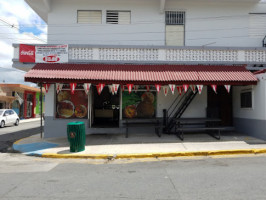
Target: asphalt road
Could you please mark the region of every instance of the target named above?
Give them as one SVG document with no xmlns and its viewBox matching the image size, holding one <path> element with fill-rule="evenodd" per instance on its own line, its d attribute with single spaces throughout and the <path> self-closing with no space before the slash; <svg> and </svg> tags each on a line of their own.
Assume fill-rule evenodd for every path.
<svg viewBox="0 0 266 200">
<path fill-rule="evenodd" d="M 163 200 L 196 200 L 200 199 L 209 200 L 265 200 L 266 196 L 266 172 L 265 168 L 266 164 L 266 156 L 241 157 L 227 158 L 213 158 L 207 157 L 203 158 L 191 159 L 168 160 L 152 162 L 140 162 L 128 163 L 128 160 L 122 161 L 101 161 L 93 163 L 88 160 L 72 160 L 50 159 L 29 157 L 17 154 L 0 153 L 0 179 L 2 183 L 0 189 L 0 199 L 22 200 L 27 199 L 53 200 L 58 199 L 70 200 L 77 199 L 108 200 L 126 199 Z"/>
<path fill-rule="evenodd" d="M 23 138 L 28 137 L 35 134 L 40 133 L 40 123 L 39 121 L 36 121 L 32 122 L 20 123 L 19 126 L 7 126 L 3 128 L 0 128 L 0 152 L 6 152 L 10 150 L 13 143 L 14 142 L 18 140 Z"/>
</svg>

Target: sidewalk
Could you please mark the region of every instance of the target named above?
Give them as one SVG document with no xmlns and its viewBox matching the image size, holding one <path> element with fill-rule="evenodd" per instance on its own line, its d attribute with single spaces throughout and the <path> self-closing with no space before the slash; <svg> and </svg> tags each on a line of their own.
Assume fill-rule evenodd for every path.
<svg viewBox="0 0 266 200">
<path fill-rule="evenodd" d="M 105 159 L 132 158 L 164 157 L 193 156 L 225 155 L 238 154 L 251 154 L 266 153 L 266 141 L 234 133 L 224 133 L 221 138 L 221 140 L 217 140 L 206 134 L 186 134 L 184 142 L 180 140 L 174 135 L 163 134 L 161 138 L 158 137 L 154 134 L 130 134 L 129 138 L 125 138 L 124 134 L 102 135 L 87 135 L 85 151 L 81 152 L 71 153 L 69 150 L 69 144 L 67 138 L 57 138 L 41 139 L 39 134 L 15 142 L 13 146 L 14 150 L 21 151 L 23 154 L 44 157 L 57 158 L 82 158 Z"/>
<path fill-rule="evenodd" d="M 31 118 L 29 119 L 22 119 L 21 118 L 20 123 L 26 123 L 35 121 L 39 121 L 42 119 L 38 118 Z"/>
</svg>

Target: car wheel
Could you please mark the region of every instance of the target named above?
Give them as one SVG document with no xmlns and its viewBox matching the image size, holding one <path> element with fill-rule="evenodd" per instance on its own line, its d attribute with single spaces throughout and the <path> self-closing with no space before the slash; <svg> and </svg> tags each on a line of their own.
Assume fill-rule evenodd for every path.
<svg viewBox="0 0 266 200">
<path fill-rule="evenodd" d="M 2 129 L 5 125 L 5 122 L 3 121 L 1 121 L 0 126 Z"/>
<path fill-rule="evenodd" d="M 19 119 L 17 119 L 15 123 L 15 126 L 18 126 L 19 124 Z"/>
</svg>

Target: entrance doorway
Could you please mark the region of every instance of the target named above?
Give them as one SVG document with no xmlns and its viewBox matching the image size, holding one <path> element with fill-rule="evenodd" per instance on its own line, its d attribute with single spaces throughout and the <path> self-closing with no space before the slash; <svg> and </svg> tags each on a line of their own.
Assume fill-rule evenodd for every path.
<svg viewBox="0 0 266 200">
<path fill-rule="evenodd" d="M 104 87 L 100 95 L 99 95 L 95 86 L 92 86 L 92 92 L 91 117 L 92 127 L 96 128 L 102 128 L 119 127 L 119 123 L 120 103 L 120 90 L 118 90 L 117 94 L 111 95 L 113 94 L 109 92 L 109 88 L 108 87 Z"/>
<path fill-rule="evenodd" d="M 207 117 L 214 118 L 220 118 L 221 120 L 221 125 L 224 126 L 231 126 L 233 125 L 232 108 L 232 87 L 230 93 L 227 92 L 224 86 L 217 86 L 217 93 L 214 92 L 212 88 L 208 86 L 207 105 Z"/>
</svg>

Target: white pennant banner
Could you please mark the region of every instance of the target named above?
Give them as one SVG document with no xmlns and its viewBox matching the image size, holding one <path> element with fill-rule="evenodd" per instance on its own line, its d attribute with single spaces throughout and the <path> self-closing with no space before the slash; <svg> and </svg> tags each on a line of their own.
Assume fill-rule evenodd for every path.
<svg viewBox="0 0 266 200">
<path fill-rule="evenodd" d="M 215 93 L 217 93 L 217 85 L 211 85 L 211 86 Z"/>
<path fill-rule="evenodd" d="M 174 94 L 175 86 L 174 84 L 169 84 L 170 89 L 172 93 L 173 94 Z"/>
<path fill-rule="evenodd" d="M 194 94 L 196 92 L 196 88 L 195 85 L 190 85 L 191 89 L 193 92 Z"/>
<path fill-rule="evenodd" d="M 84 83 L 83 88 L 84 86 L 85 93 L 88 95 L 90 89 L 91 83 Z"/>
<path fill-rule="evenodd" d="M 56 88 L 57 94 L 62 90 L 63 84 L 57 83 L 56 84 Z"/>
<path fill-rule="evenodd" d="M 197 85 L 197 88 L 200 95 L 202 93 L 203 85 Z"/>
<path fill-rule="evenodd" d="M 119 88 L 119 84 L 112 84 L 112 89 L 113 87 L 112 92 L 114 89 L 114 93 L 117 94 Z"/>
<path fill-rule="evenodd" d="M 134 89 L 135 93 L 136 93 L 139 87 L 139 85 L 134 85 Z"/>
<path fill-rule="evenodd" d="M 183 87 L 185 93 L 186 93 L 189 87 L 189 85 L 184 84 Z"/>
<path fill-rule="evenodd" d="M 109 93 L 112 93 L 112 85 L 108 85 Z"/>
<path fill-rule="evenodd" d="M 156 84 L 155 85 L 157 92 L 160 92 L 161 86 L 162 85 Z"/>
<path fill-rule="evenodd" d="M 230 93 L 230 91 L 231 85 L 224 85 L 228 93 Z"/>
<path fill-rule="evenodd" d="M 163 88 L 164 95 L 167 96 L 168 92 L 169 86 L 165 86 L 161 87 Z"/>
</svg>

